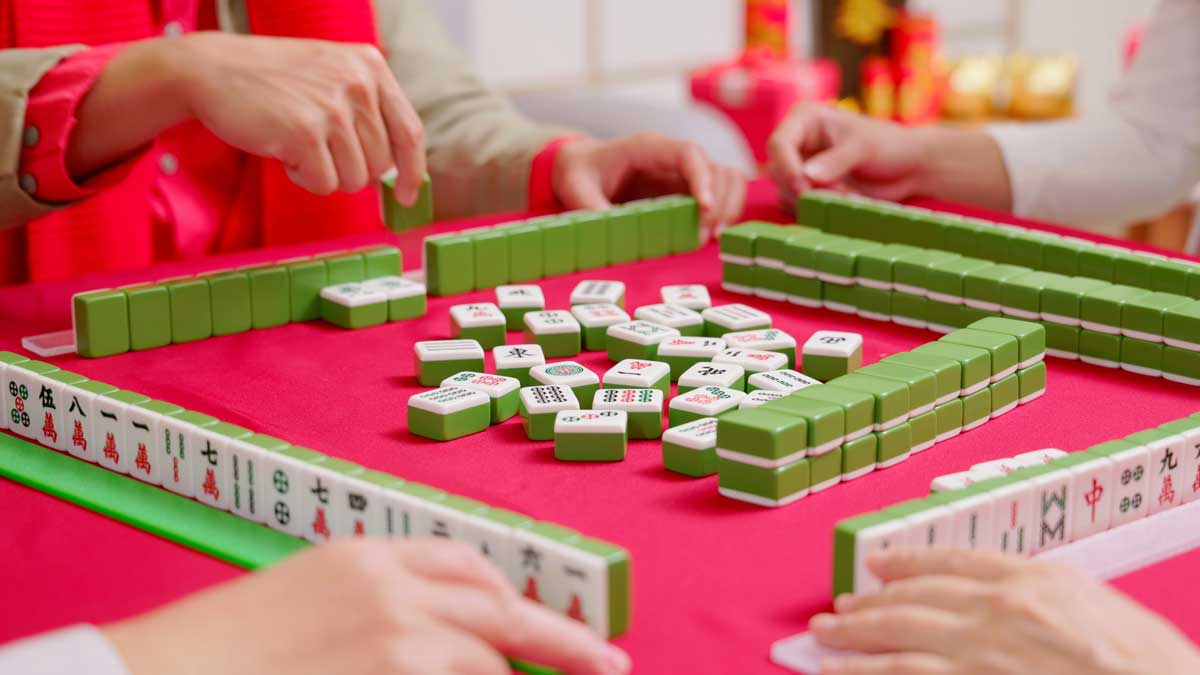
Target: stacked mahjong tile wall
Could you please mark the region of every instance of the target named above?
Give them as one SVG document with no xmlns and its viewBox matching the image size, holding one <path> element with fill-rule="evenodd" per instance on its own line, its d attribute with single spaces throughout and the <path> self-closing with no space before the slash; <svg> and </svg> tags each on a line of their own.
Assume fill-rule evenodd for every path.
<svg viewBox="0 0 1200 675">
<path fill-rule="evenodd" d="M 314 542 L 355 535 L 406 537 L 442 536 L 472 544 L 490 558 L 523 594 L 582 621 L 604 637 L 623 634 L 629 622 L 630 558 L 624 549 L 559 526 L 373 470 L 166 402 L 128 391 L 10 352 L 0 352 L 3 415 L 0 426 L 44 446 L 179 495 L 288 535 Z"/>
<path fill-rule="evenodd" d="M 708 441 L 715 454 L 720 494 L 764 506 L 781 506 L 816 492 L 901 462 L 939 442 L 975 428 L 1043 395 L 1046 386 L 1045 333 L 1039 324 L 1003 318 L 987 318 L 909 352 L 899 353 L 816 386 L 806 386 L 753 407 L 735 410 L 719 416 L 715 436 Z M 670 447 L 663 452 L 680 455 L 683 449 Z"/>
<path fill-rule="evenodd" d="M 582 211 L 546 216 L 429 237 L 424 242 L 426 281 L 430 295 L 449 295 L 493 288 L 506 284 L 534 281 L 543 278 L 692 251 L 700 247 L 699 214 L 695 199 L 682 194 L 630 202 L 602 211 Z"/>
<path fill-rule="evenodd" d="M 397 278 L 402 269 L 400 250 L 393 246 L 379 245 L 354 250 L 333 252 L 313 257 L 303 257 L 110 289 L 95 290 L 77 294 L 72 299 L 72 320 L 78 354 L 87 357 L 100 357 L 204 339 L 320 318 L 336 304 L 322 299 L 322 291 L 331 286 L 352 287 L 366 280 Z M 405 303 L 396 303 L 395 320 L 425 313 L 423 288 Z M 387 293 L 379 301 L 388 303 Z"/>
<path fill-rule="evenodd" d="M 935 494 L 841 521 L 834 530 L 834 594 L 871 592 L 880 588 L 880 581 L 868 572 L 864 563 L 868 553 L 884 549 L 940 547 L 994 551 L 1029 556 L 1156 514 L 1200 498 L 1200 413 L 1072 453 L 1048 451 L 1030 453 L 977 468 L 978 480 L 971 480 L 971 472 L 934 479 Z"/>
<path fill-rule="evenodd" d="M 1200 288 L 1200 266 L 1193 263 L 1167 262 L 1127 252 L 1108 250 L 1091 243 L 1059 242 L 1040 233 L 1016 236 L 1008 226 L 991 226 L 1006 233 L 984 246 L 978 242 L 989 240 L 983 225 L 967 221 L 969 236 L 950 235 L 964 219 L 872 203 L 872 210 L 835 208 L 827 196 L 826 224 L 848 222 L 844 212 L 857 214 L 852 227 L 841 226 L 838 233 L 801 225 L 787 226 L 750 222 L 725 230 L 720 243 L 725 290 L 859 315 L 863 317 L 947 332 L 987 316 L 1001 315 L 1043 323 L 1048 354 L 1200 386 Z M 1070 268 L 1076 273 L 1049 272 L 1019 262 L 1044 266 L 1045 255 L 1054 260 L 1068 244 L 1086 251 L 1075 256 L 1082 261 L 1101 256 L 1121 271 L 1137 263 L 1147 268 L 1144 274 L 1121 273 L 1104 280 L 1078 274 L 1081 270 L 1098 273 L 1103 265 Z M 885 238 L 901 230 L 911 232 L 903 243 L 848 236 L 845 232 Z M 1011 242 L 1014 254 L 999 261 L 984 258 L 1006 250 Z M 806 205 L 801 217 L 817 220 L 813 206 Z M 1153 282 L 1169 269 L 1171 282 Z M 1041 251 L 1034 261 L 1026 257 L 1030 248 Z M 1039 249 L 1024 238 L 1044 239 Z M 897 220 L 881 220 L 881 212 L 893 214 Z M 957 250 L 941 250 L 935 246 L 950 246 Z"/>
</svg>

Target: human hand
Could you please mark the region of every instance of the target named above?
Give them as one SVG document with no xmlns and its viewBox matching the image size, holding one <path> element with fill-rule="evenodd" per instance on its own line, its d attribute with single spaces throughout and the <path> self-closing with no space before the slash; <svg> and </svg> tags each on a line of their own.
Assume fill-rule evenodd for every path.
<svg viewBox="0 0 1200 675">
<path fill-rule="evenodd" d="M 102 628 L 134 675 L 261 675 L 265 673 L 371 675 L 450 673 L 509 675 L 505 655 L 585 675 L 622 675 L 630 670 L 629 657 L 580 624 L 521 597 L 483 556 L 463 544 L 437 539 L 418 540 L 348 539 L 314 547 L 274 567 L 201 592 L 147 614 Z"/>
<path fill-rule="evenodd" d="M 675 193 L 691 193 L 700 207 L 702 239 L 706 239 L 717 227 L 732 224 L 741 216 L 746 194 L 746 178 L 738 169 L 714 162 L 695 144 L 650 133 L 642 133 L 611 140 L 578 139 L 569 141 L 562 146 L 555 161 L 553 179 L 555 194 L 567 209 L 605 209 L 615 202 Z"/>
<path fill-rule="evenodd" d="M 776 184 L 782 199 L 792 204 L 799 194 L 813 187 L 840 187 L 881 199 L 901 200 L 915 194 L 922 178 L 922 161 L 926 154 L 924 131 L 838 109 L 825 104 L 803 103 L 794 107 L 785 120 L 773 133 L 768 142 L 768 172 Z"/>
<path fill-rule="evenodd" d="M 881 675 L 885 674 L 982 675 L 1170 675 L 1200 672 L 1200 653 L 1175 627 L 1115 590 L 1063 565 L 989 553 L 939 550 L 909 551 L 874 555 L 867 560 L 870 570 L 886 582 L 879 594 L 861 596 L 842 595 L 835 600 L 835 613 L 815 616 L 809 626 L 819 643 L 831 648 L 864 652 L 869 655 L 832 660 L 822 665 L 822 675 Z"/>
<path fill-rule="evenodd" d="M 397 169 L 396 197 L 404 205 L 414 204 L 426 170 L 423 126 L 376 46 L 313 40 L 201 32 L 177 38 L 151 41 L 169 64 L 189 113 L 225 142 L 250 154 L 280 159 L 294 183 L 320 196 L 336 191 L 357 192 L 394 165 Z"/>
</svg>

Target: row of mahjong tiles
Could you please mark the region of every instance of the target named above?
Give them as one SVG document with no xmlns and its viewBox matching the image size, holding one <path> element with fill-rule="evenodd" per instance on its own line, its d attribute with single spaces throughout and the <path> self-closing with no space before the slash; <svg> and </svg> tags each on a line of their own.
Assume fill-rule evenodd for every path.
<svg viewBox="0 0 1200 675">
<path fill-rule="evenodd" d="M 784 366 L 795 364 L 795 339 L 771 328 L 724 333 L 721 338 L 680 335 L 678 328 L 630 318 L 620 306 L 624 288 L 615 282 L 583 282 L 572 295 L 573 310 L 548 311 L 536 284 L 497 288 L 497 302 L 451 306 L 451 340 L 419 342 L 415 350 L 420 383 L 439 388 L 414 395 L 409 399 L 409 429 L 414 434 L 445 441 L 480 432 L 520 414 L 529 440 L 554 440 L 556 459 L 567 461 L 618 461 L 625 458 L 627 441 L 662 437 L 662 408 L 668 402 L 668 432 L 662 447 L 665 467 L 690 476 L 721 475 L 721 494 L 769 506 L 781 505 L 840 481 L 857 477 L 878 466 L 883 468 L 1032 399 L 1044 392 L 1044 330 L 1036 324 L 993 318 L 943 339 L 934 352 L 895 355 L 841 381 L 861 365 L 862 339 L 855 334 L 818 331 L 803 345 L 802 367 L 836 385 L 821 391 L 857 391 L 862 406 L 876 407 L 883 416 L 867 439 L 846 426 L 843 400 L 797 404 L 772 401 L 822 381 Z M 770 326 L 771 317 L 745 306 L 706 308 L 700 313 L 669 303 L 648 306 L 659 316 L 692 316 L 693 333 L 712 326 L 706 311 Z M 704 422 L 733 411 L 765 406 L 750 426 L 752 436 L 718 452 L 715 426 Z M 589 345 L 617 362 L 602 377 L 575 361 L 546 362 L 547 356 L 574 356 Z M 762 438 L 754 435 L 755 424 L 771 423 L 776 410 L 801 415 Z M 580 334 L 598 306 L 609 316 L 603 332 L 585 341 Z M 637 336 L 627 330 L 640 322 L 657 341 L 618 347 L 613 342 Z M 497 373 L 483 373 L 483 340 L 493 349 Z M 505 345 L 508 329 L 524 325 L 527 344 Z M 895 386 L 870 394 L 873 377 Z M 752 344 L 762 350 L 727 348 L 728 342 Z M 678 382 L 677 396 L 670 397 L 672 379 Z M 807 438 L 794 448 L 796 431 Z M 689 296 L 705 296 L 693 287 L 687 287 Z M 679 286 L 662 292 L 670 298 Z M 865 451 L 871 461 L 858 462 Z"/>
</svg>

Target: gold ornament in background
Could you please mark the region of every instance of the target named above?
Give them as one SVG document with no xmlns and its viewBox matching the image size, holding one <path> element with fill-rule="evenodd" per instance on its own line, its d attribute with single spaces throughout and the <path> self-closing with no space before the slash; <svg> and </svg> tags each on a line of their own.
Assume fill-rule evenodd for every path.
<svg viewBox="0 0 1200 675">
<path fill-rule="evenodd" d="M 885 33 L 895 22 L 895 12 L 885 0 L 842 0 L 838 8 L 835 24 L 836 34 L 849 41 L 866 47 L 879 43 Z"/>
<path fill-rule="evenodd" d="M 847 97 L 837 101 L 836 106 L 838 109 L 853 113 L 861 113 L 862 111 L 859 103 L 857 99 L 853 97 Z"/>
<path fill-rule="evenodd" d="M 1010 88 L 1009 113 L 1012 117 L 1027 119 L 1051 119 L 1071 116 L 1073 112 L 1074 93 L 1078 77 L 1078 63 L 1074 56 L 1035 56 L 1019 54 L 1010 57 L 1007 68 Z"/>
<path fill-rule="evenodd" d="M 958 59 L 950 62 L 947 86 L 942 105 L 942 114 L 948 118 L 966 120 L 980 120 L 988 118 L 992 114 L 994 101 L 998 93 L 1003 66 L 1002 58 L 992 56 L 977 56 Z"/>
</svg>

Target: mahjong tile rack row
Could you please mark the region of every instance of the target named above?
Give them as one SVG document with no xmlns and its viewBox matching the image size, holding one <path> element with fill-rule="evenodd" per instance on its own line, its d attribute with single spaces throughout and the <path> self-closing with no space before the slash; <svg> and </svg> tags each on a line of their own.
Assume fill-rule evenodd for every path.
<svg viewBox="0 0 1200 675">
<path fill-rule="evenodd" d="M 881 584 L 863 568 L 863 556 L 870 551 L 942 541 L 948 547 L 984 548 L 1070 564 L 1100 581 L 1114 578 L 1200 546 L 1200 418 L 1200 413 L 1075 452 L 1047 449 L 982 463 L 965 471 L 936 478 L 931 482 L 932 495 L 841 521 L 835 531 L 834 592 L 871 592 Z M 818 672 L 821 660 L 836 654 L 819 646 L 807 632 L 775 642 L 770 652 L 773 662 L 800 672 Z M 1011 513 L 1017 525 L 991 528 L 992 513 Z M 1039 532 L 1027 539 L 1022 534 L 1028 528 Z"/>
<path fill-rule="evenodd" d="M 10 352 L 0 352 L 0 386 L 4 415 L 0 427 L 42 446 L 0 433 L 0 474 L 209 554 L 251 568 L 267 565 L 303 546 L 345 536 L 366 535 L 393 537 L 438 536 L 465 541 L 488 556 L 521 593 L 583 622 L 606 639 L 624 633 L 629 623 L 630 557 L 624 549 L 561 527 L 364 467 L 95 380 Z"/>
</svg>

